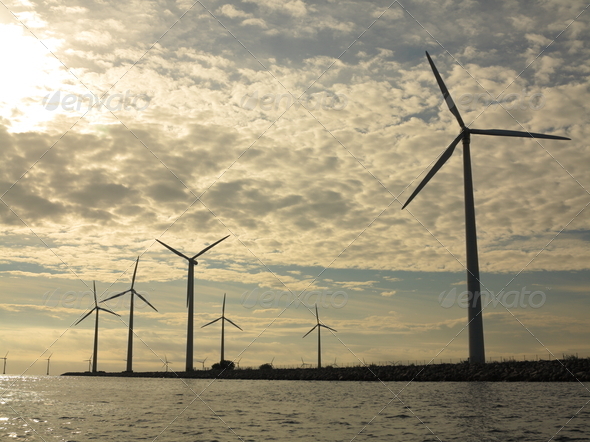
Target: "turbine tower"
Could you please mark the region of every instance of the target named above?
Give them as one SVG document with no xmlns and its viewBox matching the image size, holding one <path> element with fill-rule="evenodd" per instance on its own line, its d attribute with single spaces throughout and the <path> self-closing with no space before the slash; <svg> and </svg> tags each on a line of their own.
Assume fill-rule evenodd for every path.
<svg viewBox="0 0 590 442">
<path fill-rule="evenodd" d="M 133 344 L 133 324 L 134 302 L 134 296 L 137 296 L 153 309 L 157 312 L 157 309 L 146 299 L 134 289 L 134 284 L 139 260 L 138 256 L 136 263 L 132 279 L 131 288 L 125 291 L 118 294 L 112 296 L 100 302 L 105 302 L 110 300 L 124 295 L 127 293 L 131 294 L 130 306 L 129 321 L 128 346 L 127 355 L 127 359 L 126 372 L 132 372 Z"/>
<path fill-rule="evenodd" d="M 222 316 L 200 327 L 203 328 L 216 322 L 222 319 L 221 326 L 221 364 L 225 360 L 224 355 L 224 322 L 227 321 L 242 331 L 244 331 L 232 321 L 225 317 L 225 308 L 226 294 L 224 294 L 222 310 Z"/>
<path fill-rule="evenodd" d="M 194 297 L 194 266 L 198 264 L 196 258 L 204 253 L 230 236 L 230 234 L 202 250 L 191 258 L 181 253 L 162 242 L 156 239 L 161 244 L 177 255 L 187 260 L 188 264 L 187 298 L 188 315 L 187 336 L 186 363 L 186 371 L 189 372 L 194 370 L 193 363 L 193 335 Z"/>
<path fill-rule="evenodd" d="M 95 307 L 74 324 L 75 327 L 77 325 L 87 317 L 94 311 L 96 311 L 95 328 L 94 345 L 92 361 L 92 373 L 97 373 L 97 364 L 98 342 L 98 329 L 99 311 L 101 310 L 107 312 L 116 316 L 120 316 L 112 311 L 98 306 L 96 291 L 95 281 L 93 282 L 94 292 L 93 290 L 94 296 Z"/>
<path fill-rule="evenodd" d="M 6 357 L 0 358 L 4 360 L 3 367 L 3 374 L 6 374 L 6 370 L 7 356 L 9 352 L 7 350 L 7 352 L 5 356 Z"/>
<path fill-rule="evenodd" d="M 46 360 L 47 360 L 47 368 L 46 375 L 49 376 L 50 368 L 50 358 L 52 357 L 52 353 Z"/>
<path fill-rule="evenodd" d="M 457 108 L 429 54 L 425 53 L 440 89 L 449 108 L 461 128 L 461 133 L 454 139 L 402 207 L 405 208 L 438 171 L 451 156 L 458 143 L 462 140 L 463 146 L 464 197 L 465 211 L 466 247 L 467 277 L 467 288 L 469 295 L 468 317 L 469 333 L 469 363 L 485 363 L 485 356 L 483 326 L 481 307 L 480 282 L 478 257 L 474 202 L 470 152 L 470 134 L 481 135 L 548 139 L 559 140 L 569 140 L 569 138 L 543 134 L 519 131 L 491 129 L 473 129 L 466 126 L 463 121 Z"/>
<path fill-rule="evenodd" d="M 310 334 L 313 330 L 317 328 L 318 330 L 318 368 L 321 368 L 321 332 L 320 334 L 321 327 L 323 327 L 333 331 L 336 332 L 336 330 L 328 326 L 321 323 L 320 324 L 317 306 L 317 303 L 316 305 L 316 318 L 317 322 L 315 326 L 302 337 L 304 338 Z"/>
</svg>

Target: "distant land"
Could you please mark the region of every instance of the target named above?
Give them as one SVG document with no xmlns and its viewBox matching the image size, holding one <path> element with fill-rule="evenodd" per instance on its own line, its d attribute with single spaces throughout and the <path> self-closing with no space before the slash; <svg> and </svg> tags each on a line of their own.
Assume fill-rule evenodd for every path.
<svg viewBox="0 0 590 442">
<path fill-rule="evenodd" d="M 278 368 L 256 369 L 198 370 L 191 372 L 100 372 L 96 373 L 86 372 L 66 372 L 61 376 L 90 376 L 156 378 L 234 379 L 257 380 L 360 381 L 395 381 L 438 382 L 442 381 L 457 382 L 579 382 L 590 381 L 590 358 L 568 358 L 563 360 L 517 361 L 495 362 L 480 364 L 459 363 L 454 364 L 410 365 L 398 365 L 380 366 L 372 365 L 353 367 L 327 367 L 319 369 L 309 368 Z"/>
</svg>

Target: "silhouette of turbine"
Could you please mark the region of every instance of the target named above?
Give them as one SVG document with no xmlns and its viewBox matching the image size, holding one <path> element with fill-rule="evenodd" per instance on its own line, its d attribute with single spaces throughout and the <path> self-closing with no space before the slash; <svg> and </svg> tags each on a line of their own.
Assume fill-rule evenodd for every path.
<svg viewBox="0 0 590 442">
<path fill-rule="evenodd" d="M 89 358 L 89 359 L 83 361 L 90 363 L 89 364 L 88 372 L 92 371 L 91 370 L 91 368 L 92 354 Z"/>
<path fill-rule="evenodd" d="M 99 311 L 101 310 L 107 312 L 116 316 L 120 316 L 112 311 L 98 306 L 96 291 L 95 280 L 93 283 L 94 290 L 93 291 L 94 297 L 95 307 L 74 324 L 75 327 L 77 325 L 87 317 L 94 311 L 96 311 L 95 328 L 94 344 L 92 366 L 92 372 L 95 373 L 97 372 L 97 364 L 98 342 L 98 329 Z"/>
<path fill-rule="evenodd" d="M 46 360 L 47 360 L 47 368 L 46 375 L 49 375 L 50 369 L 50 358 L 52 357 L 52 353 Z"/>
<path fill-rule="evenodd" d="M 224 355 L 224 322 L 227 321 L 242 331 L 244 331 L 232 321 L 224 316 L 225 308 L 226 294 L 224 294 L 222 310 L 222 316 L 200 327 L 203 328 L 216 322 L 222 319 L 221 326 L 221 364 L 225 360 Z"/>
<path fill-rule="evenodd" d="M 320 332 L 322 326 L 323 327 L 333 331 L 336 332 L 336 330 L 328 326 L 321 323 L 320 324 L 317 306 L 317 303 L 316 305 L 316 318 L 317 322 L 315 326 L 302 337 L 304 338 L 310 334 L 313 330 L 317 328 L 318 330 L 318 368 L 321 368 L 321 336 Z"/>
<path fill-rule="evenodd" d="M 173 363 L 172 362 L 167 360 L 167 356 L 165 354 L 165 358 L 164 363 L 162 367 L 165 367 L 166 368 L 166 372 L 168 372 L 169 364 Z"/>
<path fill-rule="evenodd" d="M 426 51 L 426 55 L 439 87 L 450 110 L 461 127 L 461 133 L 454 139 L 405 203 L 402 208 L 406 207 L 452 155 L 457 144 L 462 140 L 463 144 L 463 160 L 465 211 L 466 245 L 467 277 L 467 287 L 469 295 L 468 317 L 469 335 L 469 363 L 485 363 L 485 354 L 480 289 L 480 283 L 473 189 L 470 153 L 470 134 L 511 137 L 538 138 L 558 140 L 570 140 L 570 138 L 529 132 L 492 129 L 471 129 L 465 125 L 455 104 L 429 54 Z"/>
<path fill-rule="evenodd" d="M 9 352 L 8 350 L 5 356 L 6 357 L 0 358 L 1 359 L 5 360 L 4 361 L 3 366 L 3 374 L 6 374 L 6 370 L 7 356 Z"/>
<path fill-rule="evenodd" d="M 136 275 L 139 260 L 138 256 L 136 263 L 132 279 L 131 288 L 125 291 L 118 294 L 112 296 L 100 302 L 106 302 L 110 300 L 124 295 L 127 293 L 131 293 L 130 305 L 129 322 L 128 345 L 127 357 L 126 372 L 132 372 L 133 342 L 133 325 L 134 303 L 134 296 L 137 296 L 153 309 L 157 312 L 157 309 L 146 299 L 134 289 L 134 286 Z"/>
<path fill-rule="evenodd" d="M 201 361 L 197 360 L 196 361 L 196 362 L 201 363 L 202 363 L 202 370 L 205 370 L 205 366 L 204 365 L 205 363 L 208 358 L 207 356 L 205 359 Z"/>
<path fill-rule="evenodd" d="M 306 367 L 311 365 L 312 364 L 305 363 L 302 357 L 301 358 L 302 361 L 301 368 L 306 368 Z"/>
<path fill-rule="evenodd" d="M 187 336 L 186 362 L 186 366 L 185 368 L 187 372 L 194 370 L 193 363 L 193 335 L 194 297 L 194 266 L 198 264 L 198 263 L 195 259 L 230 236 L 230 234 L 202 250 L 191 258 L 179 252 L 161 241 L 155 239 L 161 244 L 177 255 L 187 260 L 188 264 L 187 298 L 188 315 Z"/>
</svg>

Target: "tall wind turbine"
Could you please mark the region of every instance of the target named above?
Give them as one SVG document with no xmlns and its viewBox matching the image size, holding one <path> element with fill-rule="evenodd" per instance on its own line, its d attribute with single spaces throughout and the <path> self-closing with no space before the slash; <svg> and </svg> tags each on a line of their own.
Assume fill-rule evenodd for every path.
<svg viewBox="0 0 590 442">
<path fill-rule="evenodd" d="M 227 321 L 242 331 L 244 331 L 232 321 L 225 317 L 225 308 L 226 294 L 224 294 L 222 310 L 222 316 L 200 327 L 203 328 L 216 322 L 222 319 L 221 326 L 221 364 L 225 360 L 224 355 L 224 322 Z"/>
<path fill-rule="evenodd" d="M 6 370 L 7 356 L 9 352 L 7 350 L 7 352 L 5 356 L 6 357 L 0 358 L 4 360 L 3 367 L 3 374 L 6 374 Z"/>
<path fill-rule="evenodd" d="M 406 202 L 401 209 L 405 208 L 446 162 L 451 156 L 460 140 L 463 144 L 463 160 L 464 182 L 466 245 L 467 277 L 467 286 L 470 300 L 468 308 L 469 340 L 469 362 L 474 363 L 485 363 L 485 357 L 483 327 L 481 308 L 480 283 L 473 189 L 470 153 L 470 134 L 511 137 L 538 138 L 558 140 L 568 140 L 570 138 L 529 132 L 493 129 L 471 129 L 465 125 L 455 104 L 429 54 L 425 52 L 440 89 L 448 106 L 461 128 L 461 132 L 451 143 Z"/>
<path fill-rule="evenodd" d="M 46 375 L 49 375 L 50 369 L 50 358 L 52 357 L 52 353 L 46 360 L 47 360 L 47 368 Z"/>
<path fill-rule="evenodd" d="M 318 330 L 318 368 L 321 368 L 321 332 L 320 334 L 321 327 L 323 327 L 333 331 L 336 332 L 336 330 L 328 326 L 321 323 L 320 324 L 317 306 L 317 303 L 316 305 L 316 318 L 317 322 L 315 326 L 302 337 L 304 338 L 310 334 L 313 330 L 317 328 Z"/>
<path fill-rule="evenodd" d="M 92 372 L 95 373 L 97 372 L 97 364 L 98 342 L 98 329 L 99 311 L 101 310 L 107 312 L 116 316 L 120 316 L 112 311 L 98 306 L 96 291 L 95 282 L 93 282 L 94 292 L 93 290 L 94 295 L 95 307 L 74 324 L 74 326 L 77 325 L 87 317 L 94 311 L 96 311 L 95 327 L 94 346 L 92 362 Z"/>
<path fill-rule="evenodd" d="M 139 293 L 134 289 L 134 285 L 138 264 L 139 258 L 138 256 L 136 263 L 132 279 L 131 288 L 125 291 L 118 294 L 112 296 L 100 302 L 105 302 L 123 295 L 127 293 L 131 294 L 130 306 L 129 321 L 128 348 L 127 355 L 127 359 L 126 372 L 132 372 L 133 338 L 133 324 L 134 302 L 134 296 L 137 296 L 148 305 L 157 312 L 157 309 L 145 298 Z"/>
<path fill-rule="evenodd" d="M 181 253 L 162 242 L 156 239 L 161 244 L 177 255 L 187 260 L 188 264 L 187 298 L 188 315 L 187 336 L 186 363 L 186 371 L 189 372 L 194 370 L 193 363 L 193 332 L 194 300 L 194 266 L 199 263 L 195 259 L 230 236 L 230 234 L 202 250 L 191 258 Z"/>
</svg>

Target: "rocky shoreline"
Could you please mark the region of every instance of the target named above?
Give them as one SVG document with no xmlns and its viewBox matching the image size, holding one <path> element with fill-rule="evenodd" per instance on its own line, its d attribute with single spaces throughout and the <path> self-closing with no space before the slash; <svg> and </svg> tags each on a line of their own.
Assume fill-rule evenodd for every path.
<svg viewBox="0 0 590 442">
<path fill-rule="evenodd" d="M 61 376 L 90 376 L 168 378 L 226 379 L 269 380 L 373 381 L 456 382 L 583 382 L 590 381 L 590 358 L 571 359 L 547 361 L 517 361 L 495 362 L 479 365 L 471 365 L 467 363 L 422 365 L 401 365 L 379 366 L 373 365 L 354 367 L 329 367 L 318 369 L 309 368 L 267 369 L 200 370 L 190 372 L 100 372 L 96 373 L 84 372 L 66 372 Z"/>
</svg>

